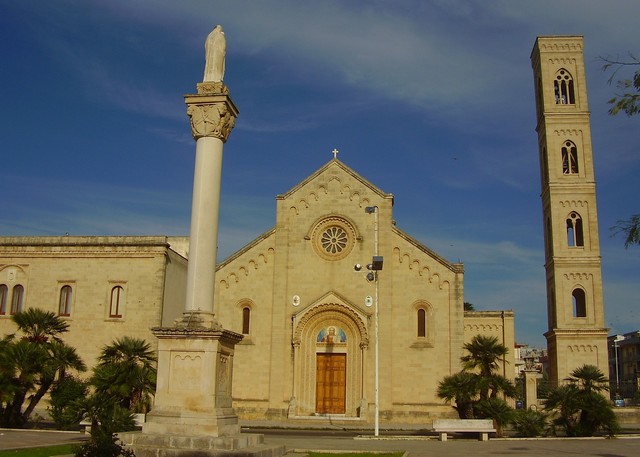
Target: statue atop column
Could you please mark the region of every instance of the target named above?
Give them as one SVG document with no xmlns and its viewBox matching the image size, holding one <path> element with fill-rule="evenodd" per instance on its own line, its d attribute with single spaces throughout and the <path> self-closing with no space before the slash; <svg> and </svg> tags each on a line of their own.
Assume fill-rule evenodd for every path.
<svg viewBox="0 0 640 457">
<path fill-rule="evenodd" d="M 205 66 L 203 82 L 222 82 L 223 80 L 225 70 L 226 38 L 222 26 L 217 25 L 208 36 L 205 43 Z"/>
</svg>

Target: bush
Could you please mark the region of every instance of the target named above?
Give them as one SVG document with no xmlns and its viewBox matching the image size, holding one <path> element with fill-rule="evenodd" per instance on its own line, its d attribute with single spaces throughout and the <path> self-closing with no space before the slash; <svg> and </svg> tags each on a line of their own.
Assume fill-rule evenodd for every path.
<svg viewBox="0 0 640 457">
<path fill-rule="evenodd" d="M 492 418 L 496 427 L 498 436 L 502 436 L 503 432 L 504 426 L 511 422 L 514 413 L 514 409 L 509 406 L 504 399 L 494 397 L 479 401 L 476 405 L 476 411 L 475 416 L 479 418 Z"/>
<path fill-rule="evenodd" d="M 116 435 L 109 436 L 103 436 L 99 439 L 93 439 L 83 444 L 75 454 L 75 457 L 135 457 L 135 452 L 131 449 L 125 449 L 124 444 L 117 439 Z"/>
<path fill-rule="evenodd" d="M 546 436 L 548 429 L 547 421 L 548 415 L 540 411 L 529 409 L 522 409 L 516 411 L 513 416 L 511 421 L 514 428 L 518 435 L 522 437 L 529 437 Z"/>
<path fill-rule="evenodd" d="M 88 392 L 88 387 L 86 382 L 72 376 L 68 375 L 55 383 L 50 394 L 50 407 L 47 408 L 50 415 L 59 429 L 64 430 L 71 430 L 77 428 L 79 424 L 79 419 L 74 415 L 70 413 L 69 406 L 74 402 L 87 396 Z"/>
</svg>

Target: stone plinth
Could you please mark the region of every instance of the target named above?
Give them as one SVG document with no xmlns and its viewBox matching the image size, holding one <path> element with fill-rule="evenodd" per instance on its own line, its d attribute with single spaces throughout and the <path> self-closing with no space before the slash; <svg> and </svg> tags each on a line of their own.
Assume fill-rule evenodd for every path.
<svg viewBox="0 0 640 457">
<path fill-rule="evenodd" d="M 275 457 L 283 455 L 285 450 L 283 446 L 266 446 L 262 434 L 241 434 L 238 419 L 232 407 L 231 395 L 234 349 L 243 336 L 222 328 L 212 313 L 198 312 L 185 312 L 173 327 L 156 327 L 151 330 L 158 339 L 158 376 L 154 407 L 147 416 L 142 432 L 118 434 L 124 445 L 132 447 L 138 457 L 216 456 L 227 455 L 241 451 L 243 455 L 258 457 Z"/>
<path fill-rule="evenodd" d="M 151 330 L 158 339 L 158 375 L 154 407 L 148 415 L 142 432 L 146 434 L 167 434 L 214 437 L 239 434 L 240 430 L 237 417 L 233 411 L 231 393 L 234 349 L 236 344 L 242 339 L 242 335 L 224 329 L 214 318 L 213 314 L 193 312 L 184 314 L 182 319 L 173 327 L 156 327 Z"/>
</svg>

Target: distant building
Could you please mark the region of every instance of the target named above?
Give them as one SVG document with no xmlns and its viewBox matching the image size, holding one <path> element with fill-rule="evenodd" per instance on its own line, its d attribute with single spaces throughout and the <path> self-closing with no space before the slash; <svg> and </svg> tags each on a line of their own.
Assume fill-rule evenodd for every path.
<svg viewBox="0 0 640 457">
<path fill-rule="evenodd" d="M 638 375 L 640 371 L 640 331 L 636 331 L 620 335 L 613 335 L 608 337 L 608 346 L 609 378 L 611 386 L 611 393 L 613 397 L 630 398 L 634 398 L 638 391 Z"/>
<path fill-rule="evenodd" d="M 542 374 L 546 372 L 548 360 L 547 355 L 547 350 L 542 348 L 532 348 L 525 344 L 516 344 L 514 349 L 515 361 L 515 373 L 516 377 L 519 377 L 525 369 L 529 370 L 533 369 Z"/>
</svg>

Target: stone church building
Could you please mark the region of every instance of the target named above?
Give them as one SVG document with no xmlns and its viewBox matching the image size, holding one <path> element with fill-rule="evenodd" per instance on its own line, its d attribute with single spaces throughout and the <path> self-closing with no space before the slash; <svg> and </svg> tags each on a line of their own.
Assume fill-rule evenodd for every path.
<svg viewBox="0 0 640 457">
<path fill-rule="evenodd" d="M 502 373 L 513 379 L 514 316 L 512 311 L 463 311 L 463 264 L 448 261 L 397 227 L 393 218 L 394 195 L 382 191 L 335 157 L 292 189 L 276 198 L 276 225 L 217 266 L 214 311 L 224 327 L 245 336 L 234 352 L 233 405 L 240 419 L 335 419 L 373 421 L 375 365 L 375 310 L 378 305 L 379 377 L 380 418 L 384 421 L 424 421 L 437 416 L 454 414 L 454 410 L 435 395 L 439 380 L 460 370 L 463 344 L 478 333 L 494 335 L 511 350 Z M 5 334 L 15 331 L 10 315 L 32 306 L 56 312 L 71 325 L 65 340 L 76 348 L 89 366 L 93 365 L 102 346 L 123 335 L 138 336 L 156 345 L 150 327 L 170 324 L 183 313 L 189 239 L 160 237 L 0 237 L 0 333 Z M 376 255 L 382 258 L 382 270 L 368 270 Z"/>
<path fill-rule="evenodd" d="M 335 157 L 286 193 L 276 197 L 276 225 L 216 266 L 213 310 L 222 326 L 244 336 L 235 349 L 232 398 L 236 413 L 242 419 L 315 420 L 351 420 L 372 423 L 377 378 L 380 416 L 385 422 L 424 422 L 438 416 L 454 416 L 454 410 L 435 395 L 439 381 L 459 370 L 464 343 L 478 334 L 495 335 L 510 351 L 500 371 L 509 378 L 514 378 L 514 317 L 511 311 L 464 312 L 464 265 L 448 261 L 400 229 L 393 218 L 394 197 L 374 185 Z M 547 337 L 551 380 L 561 381 L 577 367 L 589 363 L 607 371 L 606 341 L 593 160 L 582 41 L 580 36 L 538 37 L 531 56 L 536 91 L 538 154 L 540 161 L 548 319 Z M 0 335 L 16 331 L 10 316 L 32 306 L 55 312 L 70 324 L 67 340 L 91 367 L 103 346 L 124 335 L 143 338 L 158 347 L 151 327 L 170 326 L 185 310 L 189 239 L 167 237 L 0 237 Z"/>
</svg>

